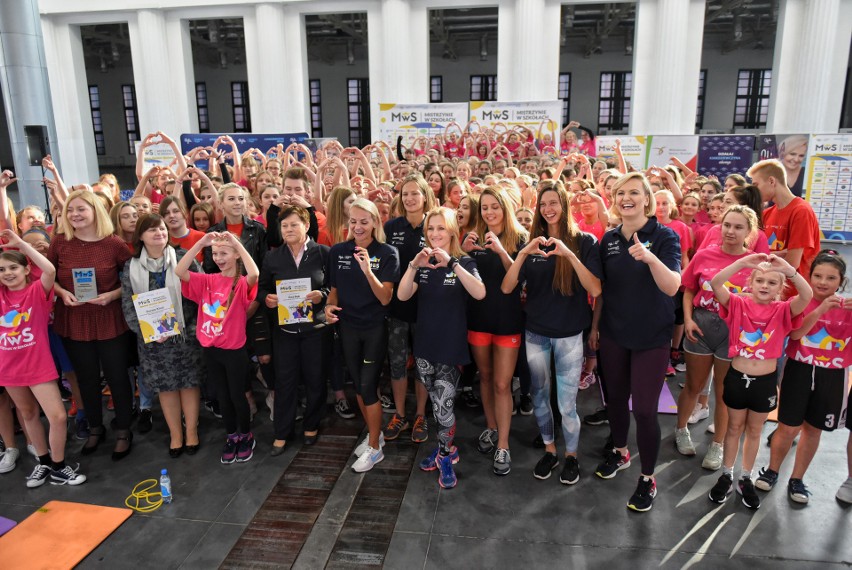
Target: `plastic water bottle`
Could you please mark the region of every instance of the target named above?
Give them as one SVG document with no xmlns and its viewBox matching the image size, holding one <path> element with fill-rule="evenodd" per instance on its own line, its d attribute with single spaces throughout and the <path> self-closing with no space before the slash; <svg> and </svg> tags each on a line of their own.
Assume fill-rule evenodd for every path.
<svg viewBox="0 0 852 570">
<path fill-rule="evenodd" d="M 162 469 L 161 472 L 160 483 L 162 498 L 164 503 L 168 504 L 172 502 L 173 500 L 171 481 L 166 469 Z"/>
</svg>

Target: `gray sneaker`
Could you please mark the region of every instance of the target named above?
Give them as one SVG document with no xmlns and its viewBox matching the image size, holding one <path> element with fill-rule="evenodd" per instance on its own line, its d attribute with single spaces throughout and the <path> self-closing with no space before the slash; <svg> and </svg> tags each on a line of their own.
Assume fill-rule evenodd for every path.
<svg viewBox="0 0 852 570">
<path fill-rule="evenodd" d="M 848 504 L 852 504 L 852 478 L 847 478 L 838 490 L 836 495 L 836 499 Z"/>
<path fill-rule="evenodd" d="M 702 462 L 702 468 L 715 471 L 721 468 L 723 457 L 723 444 L 712 441 Z"/>
<path fill-rule="evenodd" d="M 676 429 L 675 434 L 675 444 L 679 453 L 686 456 L 693 456 L 697 453 L 691 439 L 691 437 L 688 428 L 682 428 L 680 429 Z"/>
<path fill-rule="evenodd" d="M 511 458 L 509 450 L 500 448 L 498 448 L 494 455 L 493 470 L 496 475 L 505 476 L 511 471 Z"/>
<path fill-rule="evenodd" d="M 481 433 L 478 439 L 477 446 L 478 451 L 485 454 L 493 452 L 496 446 L 498 439 L 498 431 L 487 428 Z"/>
</svg>

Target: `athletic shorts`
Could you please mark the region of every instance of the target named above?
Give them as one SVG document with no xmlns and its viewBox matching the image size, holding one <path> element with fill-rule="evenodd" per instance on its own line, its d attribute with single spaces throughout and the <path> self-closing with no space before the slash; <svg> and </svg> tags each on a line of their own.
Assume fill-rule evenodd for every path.
<svg viewBox="0 0 852 570">
<path fill-rule="evenodd" d="M 729 330 L 727 325 L 717 313 L 701 308 L 693 307 L 693 319 L 703 333 L 703 335 L 696 334 L 697 342 L 693 342 L 684 335 L 683 344 L 684 351 L 693 354 L 706 356 L 711 355 L 721 360 L 732 361 L 728 355 L 729 341 Z"/>
<path fill-rule="evenodd" d="M 769 413 L 777 407 L 778 396 L 777 389 L 777 370 L 763 376 L 750 376 L 738 371 L 732 366 L 729 370 L 724 380 L 723 398 L 725 405 L 734 410 L 742 410 L 746 409 L 758 413 Z"/>
<path fill-rule="evenodd" d="M 494 345 L 509 348 L 520 348 L 521 344 L 521 334 L 507 335 L 500 335 L 468 330 L 468 341 L 471 346 L 485 347 Z"/>
<path fill-rule="evenodd" d="M 675 318 L 674 325 L 676 326 L 685 324 L 684 323 L 683 298 L 684 294 L 683 290 L 679 290 L 673 297 L 675 305 Z"/>
<path fill-rule="evenodd" d="M 416 324 L 406 322 L 392 317 L 388 319 L 388 358 L 391 376 L 392 379 L 406 378 L 408 356 L 411 354 L 412 339 L 415 333 Z"/>
<path fill-rule="evenodd" d="M 787 359 L 781 384 L 778 420 L 783 424 L 797 428 L 804 420 L 813 427 L 825 431 L 831 431 L 845 426 L 847 412 L 848 384 L 846 380 L 846 370 L 842 368 L 824 368 L 796 361 L 792 359 Z"/>
</svg>

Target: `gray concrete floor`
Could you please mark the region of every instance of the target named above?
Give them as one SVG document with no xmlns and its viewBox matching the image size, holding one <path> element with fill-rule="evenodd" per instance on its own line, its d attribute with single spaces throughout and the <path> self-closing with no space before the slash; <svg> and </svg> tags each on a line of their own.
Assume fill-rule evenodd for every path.
<svg viewBox="0 0 852 570">
<path fill-rule="evenodd" d="M 515 416 L 511 436 L 512 474 L 502 478 L 492 474 L 490 458 L 476 452 L 475 440 L 484 423 L 481 410 L 458 410 L 459 486 L 451 490 L 440 490 L 435 473 L 422 473 L 414 466 L 385 561 L 386 568 L 598 567 L 601 563 L 613 568 L 763 567 L 784 568 L 848 567 L 852 564 L 852 540 L 848 539 L 852 512 L 833 498 L 846 475 L 846 430 L 827 434 L 806 479 L 814 497 L 806 508 L 787 500 L 784 485 L 792 465 L 792 454 L 781 469 L 781 485 L 764 498 L 760 511 L 749 511 L 734 496 L 722 507 L 708 502 L 707 493 L 719 475 L 701 469 L 700 462 L 711 436 L 704 433 L 709 419 L 692 428 L 699 456 L 683 459 L 673 446 L 674 415 L 660 415 L 664 438 L 658 468 L 658 495 L 651 513 L 637 514 L 624 507 L 640 475 L 638 462 L 607 482 L 593 475 L 608 428 L 583 426 L 580 450 L 581 481 L 571 488 L 558 483 L 558 471 L 547 481 L 538 481 L 531 472 L 542 452 L 530 445 L 537 432 L 534 417 Z M 261 402 L 255 433 L 259 442 L 254 459 L 247 464 L 224 466 L 217 461 L 223 431 L 217 419 L 202 411 L 202 451 L 194 457 L 168 458 L 166 427 L 157 412 L 153 432 L 135 438 L 133 454 L 118 464 L 110 461 L 111 439 L 94 455 L 82 458 L 82 470 L 90 480 L 77 488 L 46 485 L 35 490 L 25 488 L 25 479 L 36 462 L 29 456 L 23 457 L 15 470 L 0 477 L 0 515 L 20 521 L 49 500 L 64 500 L 120 507 L 138 481 L 156 477 L 163 466 L 170 470 L 176 500 L 151 514 L 135 514 L 81 563 L 80 568 L 215 568 L 221 563 L 298 449 L 299 441 L 281 457 L 268 457 L 272 426 Z M 346 504 L 364 476 L 345 471 L 300 555 L 296 567 L 317 568 L 316 549 L 326 548 L 333 533 L 345 517 Z M 599 402 L 596 389 L 580 393 L 579 404 L 581 415 L 593 411 Z M 435 436 L 419 450 L 417 461 L 431 451 Z M 762 445 L 757 464 L 764 465 L 768 459 L 768 448 Z M 75 455 L 82 442 L 71 441 L 68 452 Z M 668 381 L 676 396 L 676 380 Z"/>
</svg>

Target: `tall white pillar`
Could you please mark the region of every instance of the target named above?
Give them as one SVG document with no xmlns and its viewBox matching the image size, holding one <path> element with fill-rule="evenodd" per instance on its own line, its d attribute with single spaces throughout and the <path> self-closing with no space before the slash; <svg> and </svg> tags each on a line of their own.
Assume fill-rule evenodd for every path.
<svg viewBox="0 0 852 570">
<path fill-rule="evenodd" d="M 368 39 L 371 115 L 371 132 L 374 139 L 379 131 L 378 109 L 380 103 L 404 103 L 413 104 L 429 102 L 429 37 L 428 10 L 425 5 L 404 0 L 382 0 L 379 7 L 368 10 Z"/>
<path fill-rule="evenodd" d="M 259 133 L 294 132 L 310 132 L 307 68 L 307 52 L 305 32 L 302 17 L 294 6 L 266 3 L 255 6 L 255 11 L 244 18 L 249 96 L 253 131 Z"/>
<path fill-rule="evenodd" d="M 94 182 L 98 177 L 99 171 L 94 136 L 80 26 L 59 22 L 50 17 L 41 17 L 41 24 L 45 47 L 45 59 L 48 71 L 56 129 L 56 140 L 51 142 L 52 149 L 58 147 L 59 155 L 56 164 L 65 180 L 70 183 Z"/>
<path fill-rule="evenodd" d="M 767 125 L 767 133 L 836 133 L 839 125 L 852 29 L 852 0 L 787 0 L 781 3 L 778 19 Z"/>
<path fill-rule="evenodd" d="M 660 134 L 681 135 L 694 133 L 701 62 L 705 7 L 705 0 L 641 0 L 637 5 L 633 69 L 633 88 L 631 100 L 630 133 L 639 135 L 650 134 Z"/>
<path fill-rule="evenodd" d="M 198 131 L 198 125 L 194 73 L 188 20 L 170 19 L 163 10 L 138 10 L 128 21 L 137 103 L 139 127 L 141 138 L 150 132 L 161 131 L 176 139 L 182 133 Z"/>
<path fill-rule="evenodd" d="M 557 0 L 510 0 L 499 4 L 498 19 L 498 99 L 502 101 L 537 101 L 558 99 L 558 81 L 559 71 L 561 6 Z"/>
</svg>

